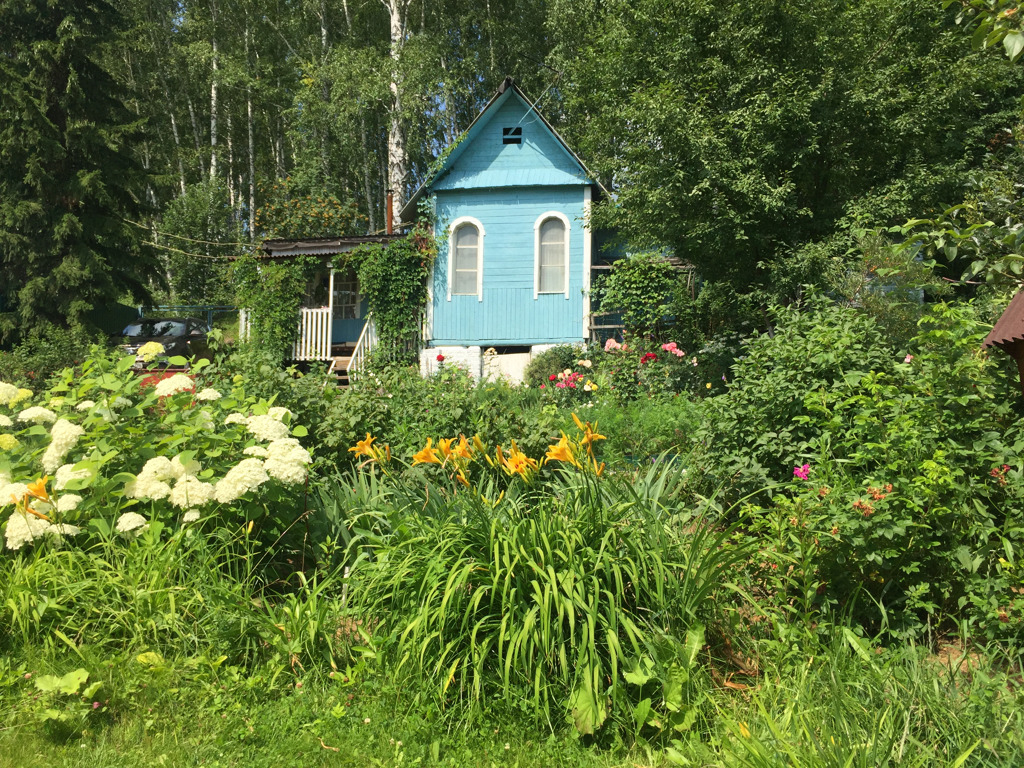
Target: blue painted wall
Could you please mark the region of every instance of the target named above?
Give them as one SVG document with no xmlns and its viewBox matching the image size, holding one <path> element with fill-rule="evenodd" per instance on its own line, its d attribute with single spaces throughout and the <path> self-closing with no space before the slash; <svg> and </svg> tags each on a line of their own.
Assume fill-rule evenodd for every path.
<svg viewBox="0 0 1024 768">
<path fill-rule="evenodd" d="M 584 340 L 583 317 L 584 185 L 547 187 L 522 187 L 441 191 L 436 196 L 437 231 L 444 234 L 434 269 L 432 292 L 432 342 L 436 345 L 525 345 L 572 342 Z M 535 222 L 540 215 L 554 209 L 569 218 L 569 294 L 534 294 Z M 447 297 L 448 233 L 451 222 L 462 216 L 470 216 L 480 221 L 485 233 L 483 241 L 483 298 L 481 302 L 476 295 Z"/>
</svg>

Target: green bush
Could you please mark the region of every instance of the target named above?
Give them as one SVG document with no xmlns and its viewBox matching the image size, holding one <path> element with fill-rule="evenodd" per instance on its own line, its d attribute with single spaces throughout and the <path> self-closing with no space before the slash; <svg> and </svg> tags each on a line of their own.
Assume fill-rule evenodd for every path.
<svg viewBox="0 0 1024 768">
<path fill-rule="evenodd" d="M 524 383 L 531 388 L 538 388 L 541 384 L 549 385 L 550 377 L 568 369 L 575 369 L 577 361 L 586 357 L 586 351 L 579 345 L 558 345 L 542 352 L 532 357 L 524 372 Z"/>
<path fill-rule="evenodd" d="M 31 388 L 40 388 L 46 385 L 49 378 L 60 370 L 81 364 L 92 346 L 103 341 L 96 333 L 80 326 L 67 329 L 51 327 L 42 332 L 33 332 L 29 338 L 7 352 L 0 351 L 0 380 Z"/>
</svg>

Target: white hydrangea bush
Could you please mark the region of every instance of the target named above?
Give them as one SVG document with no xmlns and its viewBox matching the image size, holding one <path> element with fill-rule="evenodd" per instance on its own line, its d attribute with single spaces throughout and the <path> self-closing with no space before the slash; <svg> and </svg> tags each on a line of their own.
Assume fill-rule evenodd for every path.
<svg viewBox="0 0 1024 768">
<path fill-rule="evenodd" d="M 288 409 L 247 396 L 242 382 L 210 384 L 206 361 L 198 361 L 188 373 L 134 372 L 135 356 L 114 360 L 95 350 L 80 369 L 64 371 L 47 391 L 34 392 L 0 380 L 0 525 L 3 529 L 3 548 L 11 553 L 43 544 L 67 546 L 90 535 L 129 541 L 179 527 L 240 526 L 265 520 L 281 521 L 301 510 L 305 484 L 314 458 L 298 439 L 308 434 Z"/>
</svg>

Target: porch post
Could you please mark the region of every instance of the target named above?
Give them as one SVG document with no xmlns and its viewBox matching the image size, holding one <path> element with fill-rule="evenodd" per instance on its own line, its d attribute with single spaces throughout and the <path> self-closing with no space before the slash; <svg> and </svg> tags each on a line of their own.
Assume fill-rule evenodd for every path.
<svg viewBox="0 0 1024 768">
<path fill-rule="evenodd" d="M 326 351 L 327 357 L 331 357 L 332 353 L 333 339 L 333 308 L 335 275 L 335 270 L 332 264 L 329 270 L 328 303 L 328 312 L 326 333 L 327 337 Z"/>
</svg>

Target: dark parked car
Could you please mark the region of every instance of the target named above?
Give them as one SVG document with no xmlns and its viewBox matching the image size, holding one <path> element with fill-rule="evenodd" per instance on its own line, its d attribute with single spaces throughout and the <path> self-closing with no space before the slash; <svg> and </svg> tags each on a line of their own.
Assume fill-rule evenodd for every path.
<svg viewBox="0 0 1024 768">
<path fill-rule="evenodd" d="M 167 357 L 179 355 L 189 358 L 210 356 L 207 338 L 209 331 L 207 324 L 199 320 L 184 318 L 143 318 L 127 326 L 122 333 L 124 341 L 121 347 L 130 353 L 136 353 L 141 346 L 149 342 L 157 342 L 163 346 Z"/>
</svg>

